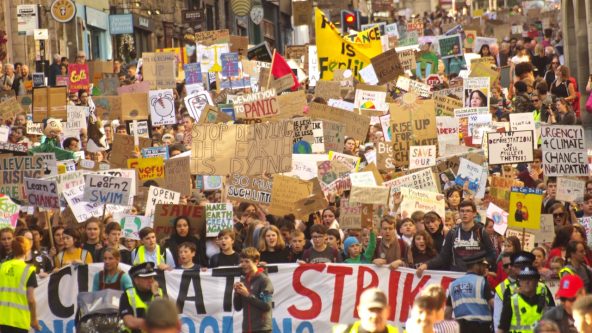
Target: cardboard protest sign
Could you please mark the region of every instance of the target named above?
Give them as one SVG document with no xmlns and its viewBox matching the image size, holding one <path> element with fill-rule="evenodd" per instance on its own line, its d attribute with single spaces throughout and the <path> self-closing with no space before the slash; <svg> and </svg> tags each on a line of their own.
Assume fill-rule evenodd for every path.
<svg viewBox="0 0 592 333">
<path fill-rule="evenodd" d="M 120 225 L 122 233 L 120 237 L 128 239 L 140 240 L 139 231 L 146 227 L 152 227 L 153 225 L 152 219 L 144 216 L 132 216 L 128 215 L 116 214 L 113 219 Z"/>
<path fill-rule="evenodd" d="M 489 45 L 496 44 L 497 42 L 497 38 L 496 38 L 477 36 L 474 41 L 473 48 L 473 52 L 478 53 L 479 53 L 483 45 Z"/>
<path fill-rule="evenodd" d="M 148 196 L 146 201 L 145 216 L 149 217 L 154 215 L 155 210 L 157 204 L 178 204 L 180 199 L 180 193 L 172 191 L 162 188 L 154 186 L 150 186 L 148 192 Z"/>
<path fill-rule="evenodd" d="M 343 162 L 344 164 L 349 166 L 350 170 L 354 171 L 358 171 L 360 165 L 361 159 L 360 157 L 347 154 L 330 151 L 328 155 L 329 156 L 329 160 L 335 160 Z"/>
<path fill-rule="evenodd" d="M 270 204 L 271 202 L 272 181 L 273 180 L 261 177 L 252 177 L 235 174 L 230 176 L 230 181 L 228 185 L 227 196 L 230 199 L 234 199 L 243 202 Z"/>
<path fill-rule="evenodd" d="M 500 75 L 498 71 L 491 69 L 491 64 L 487 62 L 484 63 L 471 64 L 471 71 L 468 77 L 488 77 L 490 80 L 490 86 L 494 86 L 498 79 Z M 489 58 L 494 59 L 490 57 L 486 57 L 485 59 Z M 483 59 L 485 58 L 480 58 Z"/>
<path fill-rule="evenodd" d="M 134 137 L 129 135 L 115 133 L 112 145 L 112 151 L 111 156 L 109 161 L 112 167 L 127 167 L 127 160 L 133 157 L 134 150 Z M 147 148 L 152 146 L 152 140 L 147 138 L 139 137 L 139 149 Z"/>
<path fill-rule="evenodd" d="M 4 120 L 12 120 L 18 113 L 22 112 L 21 106 L 20 105 L 16 98 L 10 98 L 0 103 L 0 118 Z"/>
<path fill-rule="evenodd" d="M 566 177 L 557 177 L 557 187 L 556 200 L 570 202 L 582 202 L 584 197 L 585 191 L 585 187 L 586 181 L 582 180 L 565 178 Z"/>
<path fill-rule="evenodd" d="M 438 184 L 431 169 L 427 168 L 416 172 L 401 176 L 389 181 L 385 181 L 383 185 L 391 189 L 391 195 L 396 193 L 400 193 L 400 189 L 403 187 L 436 192 L 439 190 Z"/>
<path fill-rule="evenodd" d="M 543 154 L 543 167 L 545 176 L 587 176 L 588 172 L 587 151 L 584 133 L 582 126 L 574 126 L 556 125 L 554 126 L 542 126 L 541 131 L 541 135 L 542 143 L 541 147 Z"/>
<path fill-rule="evenodd" d="M 205 235 L 205 208 L 201 206 L 197 205 L 160 204 L 156 204 L 153 216 L 154 223 L 153 227 L 158 238 L 161 239 L 169 236 L 173 233 L 175 220 L 182 218 L 188 220 L 190 228 L 190 233 L 194 235 Z"/>
<path fill-rule="evenodd" d="M 184 99 L 184 103 L 190 116 L 197 121 L 199 121 L 202 113 L 205 108 L 209 105 L 213 106 L 214 104 L 210 95 L 208 91 L 203 91 L 198 93 L 187 96 Z"/>
<path fill-rule="evenodd" d="M 308 114 L 312 119 L 319 119 L 328 120 L 345 124 L 345 135 L 348 137 L 352 137 L 358 140 L 365 140 L 370 122 L 368 117 L 359 115 L 354 113 L 325 105 L 317 103 L 311 103 Z"/>
<path fill-rule="evenodd" d="M 389 188 L 385 187 L 377 186 L 352 186 L 349 199 L 351 203 L 373 204 L 380 205 L 386 205 L 388 200 L 389 194 Z"/>
<path fill-rule="evenodd" d="M 401 192 L 403 199 L 401 203 L 401 212 L 402 218 L 410 218 L 415 211 L 420 211 L 426 213 L 432 211 L 434 211 L 443 218 L 445 215 L 445 204 L 444 195 L 437 192 L 419 190 L 405 187 L 401 187 Z"/>
<path fill-rule="evenodd" d="M 217 108 L 213 106 L 209 105 L 205 105 L 203 110 L 197 123 L 225 123 L 233 120 L 233 118 L 226 113 L 221 111 Z M 235 110 L 232 109 L 233 115 Z"/>
<path fill-rule="evenodd" d="M 487 209 L 486 213 L 486 217 L 492 219 L 494 222 L 494 231 L 500 235 L 504 235 L 507 229 L 508 225 L 508 213 L 493 203 L 490 203 Z"/>
<path fill-rule="evenodd" d="M 22 156 L 18 157 L 6 157 L 0 158 L 0 176 L 0 193 L 2 193 L 13 198 L 25 200 L 26 198 L 23 187 L 25 177 L 30 178 L 40 178 L 45 175 L 49 175 L 50 171 L 46 165 L 44 165 L 43 158 L 40 156 Z"/>
<path fill-rule="evenodd" d="M 135 136 L 137 132 L 137 136 L 143 138 L 150 138 L 151 136 L 151 131 L 148 122 L 148 120 L 141 120 L 139 121 L 135 121 L 135 125 L 133 121 L 127 121 L 127 125 L 128 131 L 130 136 Z"/>
<path fill-rule="evenodd" d="M 399 76 L 396 83 L 397 88 L 406 92 L 410 92 L 418 95 L 421 97 L 430 98 L 433 94 L 431 90 L 431 86 L 425 83 L 413 80 L 410 79 L 404 76 Z"/>
<path fill-rule="evenodd" d="M 104 78 L 99 81 L 97 86 L 93 88 L 93 95 L 113 96 L 118 95 L 118 89 L 120 85 L 119 78 L 117 77 L 107 77 L 109 78 Z"/>
<path fill-rule="evenodd" d="M 20 206 L 16 204 L 12 201 L 10 197 L 5 194 L 0 194 L 0 207 L 3 207 L 0 211 L 0 229 L 8 228 L 15 229 L 17 225 L 20 210 Z"/>
<path fill-rule="evenodd" d="M 237 96 L 234 102 L 234 109 L 237 118 L 246 119 L 255 119 L 272 117 L 280 113 L 279 106 L 276 97 L 276 89 L 269 89 L 264 91 L 240 96 Z"/>
<path fill-rule="evenodd" d="M 348 198 L 342 198 L 340 201 L 340 205 L 339 224 L 341 229 L 360 229 L 362 225 L 362 218 L 363 204 L 359 203 L 350 203 Z"/>
<path fill-rule="evenodd" d="M 293 150 L 294 154 L 308 154 L 313 153 L 312 147 L 314 143 L 313 130 L 313 123 L 311 119 L 307 117 L 292 118 L 294 130 L 293 142 L 294 146 Z"/>
<path fill-rule="evenodd" d="M 274 175 L 271 195 L 271 203 L 268 211 L 271 214 L 281 216 L 294 213 L 297 206 L 297 201 L 308 198 L 313 190 L 313 183 L 310 181 L 306 181 L 287 176 L 279 175 Z"/>
<path fill-rule="evenodd" d="M 397 79 L 398 76 L 403 75 L 405 70 L 399 60 L 399 57 L 395 49 L 391 49 L 371 59 L 371 61 L 373 68 L 378 80 L 378 84 L 384 84 L 387 82 Z"/>
<path fill-rule="evenodd" d="M 535 247 L 535 243 L 536 239 L 534 234 L 530 232 L 525 232 L 521 229 L 519 230 L 507 228 L 505 236 L 506 238 L 512 236 L 516 237 L 521 240 L 523 250 L 528 252 L 532 251 Z"/>
<path fill-rule="evenodd" d="M 350 173 L 349 176 L 350 177 L 352 186 L 377 186 L 377 183 L 373 173 L 370 171 L 366 171 L 362 172 L 358 172 Z"/>
<path fill-rule="evenodd" d="M 171 125 L 176 123 L 175 110 L 174 97 L 172 89 L 165 89 L 161 90 L 151 90 L 148 95 L 150 112 L 151 116 L 151 122 L 153 126 Z"/>
<path fill-rule="evenodd" d="M 534 160 L 533 149 L 533 131 L 515 131 L 513 132 L 496 132 L 487 134 L 488 150 L 488 160 L 490 165 L 524 163 L 531 162 Z"/>
<path fill-rule="evenodd" d="M 121 97 L 121 108 L 122 112 L 121 119 L 125 121 L 126 120 L 144 120 L 148 119 L 149 111 L 149 101 L 147 93 L 131 93 L 124 96 L 126 97 Z"/>
<path fill-rule="evenodd" d="M 150 89 L 154 90 L 158 89 L 175 88 L 176 84 L 176 79 L 175 68 L 177 60 L 175 53 L 171 52 L 156 52 L 158 53 L 142 52 L 142 59 L 143 63 L 142 68 L 142 73 L 143 81 L 150 83 Z"/>
<path fill-rule="evenodd" d="M 463 80 L 464 89 L 464 93 L 465 107 L 471 107 L 475 108 L 480 107 L 489 107 L 489 99 L 490 81 L 489 77 L 470 77 Z"/>
<path fill-rule="evenodd" d="M 228 29 L 224 29 L 220 30 L 216 30 L 200 31 L 195 33 L 195 42 L 201 44 L 206 45 L 210 45 L 228 43 L 230 40 L 230 34 Z"/>
<path fill-rule="evenodd" d="M 164 160 L 162 156 L 157 156 L 153 157 L 145 158 L 128 159 L 128 163 L 127 167 L 131 169 L 135 169 L 138 174 L 139 180 L 143 182 L 149 180 L 163 178 L 165 173 L 164 166 Z"/>
<path fill-rule="evenodd" d="M 98 202 L 104 204 L 122 205 L 125 206 L 129 205 L 130 192 L 132 188 L 132 179 L 130 178 L 114 177 L 105 175 L 87 174 L 85 177 L 85 184 L 83 200 L 90 202 Z"/>
<path fill-rule="evenodd" d="M 95 113 L 99 118 L 104 119 L 115 119 L 120 118 L 122 114 L 121 103 L 121 96 L 93 96 L 92 100 L 95 106 Z"/>
<path fill-rule="evenodd" d="M 341 83 L 338 81 L 326 81 L 322 80 L 317 82 L 315 89 L 315 97 L 320 97 L 326 100 L 333 98 L 341 98 Z"/>
<path fill-rule="evenodd" d="M 447 96 L 443 96 L 434 94 L 433 98 L 435 103 L 436 111 L 436 116 L 446 116 L 450 117 L 454 116 L 454 110 L 463 107 L 463 103 L 462 100 Z"/>
<path fill-rule="evenodd" d="M 151 83 L 147 81 L 139 81 L 141 82 L 136 82 L 132 84 L 122 86 L 116 89 L 119 95 L 123 95 L 131 93 L 147 93 L 150 91 L 151 87 Z"/>
<path fill-rule="evenodd" d="M 536 242 L 539 246 L 543 244 L 548 244 L 552 243 L 555 237 L 555 226 L 553 220 L 553 214 L 541 214 L 540 229 L 536 230 L 528 229 L 527 230 L 535 235 Z"/>
<path fill-rule="evenodd" d="M 463 50 L 461 38 L 461 34 L 454 34 L 456 35 L 442 36 L 437 37 L 437 50 L 439 55 L 441 59 L 446 59 L 458 56 L 462 56 Z"/>
<path fill-rule="evenodd" d="M 459 141 L 459 122 L 457 118 L 451 117 L 436 117 L 436 121 L 438 137 L 439 151 L 441 156 L 446 156 L 446 150 L 445 148 L 447 144 L 454 145 L 458 145 Z"/>
<path fill-rule="evenodd" d="M 41 122 L 46 118 L 50 117 L 65 120 L 67 116 L 66 112 L 67 98 L 67 87 L 37 87 L 33 89 L 33 105 L 32 110 L 34 122 Z"/>
<path fill-rule="evenodd" d="M 405 70 L 414 71 L 416 68 L 416 64 L 415 51 L 411 49 L 407 49 L 409 50 L 397 50 L 398 54 L 399 60 L 403 69 Z"/>
<path fill-rule="evenodd" d="M 543 196 L 542 190 L 523 187 L 512 187 L 510 195 L 509 212 L 508 224 L 510 227 L 521 228 L 527 228 L 536 230 L 540 228 L 540 219 Z"/>
<path fill-rule="evenodd" d="M 295 92 L 285 93 L 281 95 L 276 97 L 280 112 L 276 117 L 282 119 L 289 119 L 295 116 L 300 116 L 304 115 L 304 107 L 307 106 L 306 96 L 303 90 L 300 90 Z"/>
<path fill-rule="evenodd" d="M 68 65 L 69 81 L 68 85 L 70 90 L 68 91 L 78 93 L 79 90 L 84 90 L 89 92 L 90 84 L 90 76 L 89 71 L 88 64 L 82 64 L 72 63 Z"/>
<path fill-rule="evenodd" d="M 205 216 L 207 229 L 206 233 L 206 237 L 217 237 L 219 232 L 226 229 L 233 229 L 233 208 L 232 204 L 228 203 L 207 203 L 205 207 Z"/>
<path fill-rule="evenodd" d="M 293 126 L 291 121 L 287 120 L 282 121 L 249 125 L 207 124 L 194 124 L 193 131 L 191 165 L 192 174 L 213 175 L 224 175 L 237 173 L 243 175 L 259 175 L 266 172 L 274 174 L 291 170 Z"/>
<path fill-rule="evenodd" d="M 430 145 L 428 146 L 410 146 L 409 161 L 409 169 L 413 169 L 422 168 L 428 167 L 436 165 L 436 145 Z"/>
<path fill-rule="evenodd" d="M 30 178 L 25 178 L 24 182 L 25 184 L 25 192 L 29 205 L 44 208 L 60 208 L 60 201 L 57 184 L 55 180 L 50 180 Z"/>
</svg>

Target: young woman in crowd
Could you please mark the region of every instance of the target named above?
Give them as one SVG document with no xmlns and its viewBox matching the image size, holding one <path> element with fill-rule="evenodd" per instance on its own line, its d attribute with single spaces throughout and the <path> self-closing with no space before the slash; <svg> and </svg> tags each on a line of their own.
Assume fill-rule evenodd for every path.
<svg viewBox="0 0 592 333">
<path fill-rule="evenodd" d="M 0 229 L 0 263 L 7 260 L 11 259 L 12 250 L 11 249 L 11 245 L 14 238 L 14 231 L 10 228 L 6 228 Z"/>
<path fill-rule="evenodd" d="M 63 232 L 64 249 L 57 254 L 54 260 L 54 272 L 70 264 L 88 264 L 93 263 L 92 254 L 87 251 L 79 246 L 80 236 L 79 232 L 73 228 L 66 228 Z"/>
<path fill-rule="evenodd" d="M 178 245 L 188 242 L 194 244 L 196 249 L 196 255 L 193 260 L 202 267 L 207 267 L 207 260 L 205 254 L 205 243 L 200 241 L 197 237 L 191 235 L 190 230 L 191 228 L 188 217 L 181 216 L 174 219 L 172 235 L 165 241 L 165 247 L 169 249 L 173 255 L 175 261 L 175 265 L 179 267 L 179 262 Z"/>
<path fill-rule="evenodd" d="M 411 248 L 413 256 L 413 267 L 417 266 L 428 261 L 436 256 L 437 250 L 429 233 L 425 231 L 418 231 L 413 237 Z"/>
<path fill-rule="evenodd" d="M 285 263 L 289 263 L 289 251 L 281 234 L 278 228 L 272 225 L 271 226 L 263 228 L 261 232 L 261 236 L 259 243 L 260 261 L 268 264 Z"/>
<path fill-rule="evenodd" d="M 121 261 L 120 251 L 116 248 L 106 247 L 102 253 L 103 255 L 102 260 L 104 268 L 99 273 L 94 275 L 93 280 L 93 285 L 92 290 L 97 291 L 107 289 L 119 290 L 123 291 L 133 287 L 132 281 L 129 275 L 120 269 L 119 265 Z"/>
<path fill-rule="evenodd" d="M 100 219 L 94 217 L 87 220 L 84 227 L 84 240 L 82 248 L 89 252 L 92 257 L 94 262 L 101 262 L 102 258 L 100 258 L 99 253 L 103 246 L 103 232 L 102 230 L 103 226 Z"/>
</svg>

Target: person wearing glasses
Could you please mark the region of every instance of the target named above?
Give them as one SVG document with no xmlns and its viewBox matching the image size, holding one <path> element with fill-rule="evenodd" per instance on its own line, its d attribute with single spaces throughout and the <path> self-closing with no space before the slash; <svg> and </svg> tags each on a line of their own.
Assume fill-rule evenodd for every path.
<svg viewBox="0 0 592 333">
<path fill-rule="evenodd" d="M 555 73 L 557 69 L 560 65 L 559 57 L 557 56 L 553 56 L 552 60 L 551 60 L 549 68 L 545 74 L 544 79 L 549 87 L 552 87 L 551 86 L 555 80 Z"/>
<path fill-rule="evenodd" d="M 464 258 L 475 254 L 481 251 L 486 251 L 488 262 L 496 263 L 495 250 L 491 241 L 487 235 L 482 224 L 474 222 L 477 212 L 475 203 L 471 200 L 466 200 L 461 202 L 459 209 L 461 221 L 460 225 L 453 228 L 446 236 L 442 249 L 438 255 L 426 263 L 421 264 L 416 271 L 417 276 L 421 276 L 426 269 L 444 270 L 466 272 L 467 268 Z"/>
</svg>

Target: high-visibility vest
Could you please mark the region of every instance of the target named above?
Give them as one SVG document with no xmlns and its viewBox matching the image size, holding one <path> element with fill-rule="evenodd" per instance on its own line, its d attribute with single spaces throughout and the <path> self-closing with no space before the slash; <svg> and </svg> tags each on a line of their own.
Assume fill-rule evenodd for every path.
<svg viewBox="0 0 592 333">
<path fill-rule="evenodd" d="M 531 305 L 524 301 L 520 294 L 512 295 L 511 304 L 512 312 L 512 316 L 511 323 L 509 331 L 516 333 L 530 333 L 534 332 L 534 328 L 536 324 L 540 321 L 543 315 L 543 310 L 540 312 L 537 311 L 537 305 Z"/>
<path fill-rule="evenodd" d="M 35 271 L 35 267 L 27 264 L 23 260 L 13 259 L 0 264 L 0 314 L 0 325 L 4 325 L 22 329 L 29 330 L 31 322 L 30 313 L 27 297 L 27 282 L 31 276 Z"/>
<path fill-rule="evenodd" d="M 146 262 L 146 249 L 144 245 L 138 247 L 134 261 L 134 265 L 140 264 Z M 156 244 L 156 250 L 155 248 L 156 256 L 156 266 L 160 265 L 161 261 L 162 262 L 166 263 L 165 254 L 166 256 L 166 249 L 164 255 L 161 252 L 160 246 Z"/>
<path fill-rule="evenodd" d="M 466 275 L 457 279 L 450 284 L 449 289 L 450 297 L 455 319 L 461 319 L 469 321 L 486 322 L 492 322 L 492 317 L 490 307 L 483 293 L 486 281 L 484 277 L 474 274 L 466 274 Z"/>
<path fill-rule="evenodd" d="M 345 325 L 338 325 L 334 326 L 333 331 L 333 333 L 358 333 L 361 324 L 359 320 L 352 325 L 349 326 Z M 387 324 L 386 328 L 388 333 L 398 333 L 398 329 L 397 328 Z"/>
<path fill-rule="evenodd" d="M 505 290 L 510 287 L 510 291 L 511 295 L 515 294 L 516 286 L 516 281 L 512 282 L 507 277 L 504 281 L 496 286 L 495 291 L 499 298 L 503 301 L 504 297 Z"/>
<path fill-rule="evenodd" d="M 148 306 L 139 296 L 136 292 L 135 288 L 130 288 L 125 291 L 128 301 L 132 308 L 134 317 L 138 317 L 138 309 L 144 309 L 144 311 L 146 311 Z M 159 295 L 161 298 L 163 294 L 162 289 L 159 288 Z M 126 327 L 125 331 L 127 332 L 131 332 L 131 329 L 130 329 Z M 154 299 L 154 295 L 150 300 L 150 302 Z"/>
<path fill-rule="evenodd" d="M 565 266 L 560 270 L 558 274 L 560 279 L 565 275 L 577 275 L 577 273 L 572 269 L 568 266 Z"/>
</svg>

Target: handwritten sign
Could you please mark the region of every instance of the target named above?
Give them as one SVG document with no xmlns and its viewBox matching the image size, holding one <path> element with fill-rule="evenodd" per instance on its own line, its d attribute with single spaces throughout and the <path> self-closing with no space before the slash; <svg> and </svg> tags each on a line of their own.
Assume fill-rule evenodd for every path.
<svg viewBox="0 0 592 333">
<path fill-rule="evenodd" d="M 520 229 L 521 230 L 510 229 L 509 227 L 506 231 L 506 233 L 505 237 L 507 238 L 511 236 L 517 237 L 517 238 L 521 240 L 522 247 L 524 251 L 528 251 L 529 252 L 533 250 L 535 246 L 535 235 L 532 233 L 528 232 L 524 232 Z"/>
<path fill-rule="evenodd" d="M 227 194 L 228 198 L 239 200 L 243 202 L 270 204 L 271 202 L 272 180 L 270 179 L 259 177 L 252 177 L 236 174 L 230 176 L 230 183 L 228 186 Z"/>
<path fill-rule="evenodd" d="M 583 126 L 565 126 L 557 125 L 555 126 L 542 126 L 541 133 L 543 158 L 542 162 L 545 176 L 588 176 L 587 151 L 584 134 Z"/>
<path fill-rule="evenodd" d="M 445 217 L 445 203 L 444 196 L 437 192 L 433 192 L 402 187 L 401 192 L 403 199 L 401 203 L 401 210 L 402 218 L 410 218 L 415 211 L 420 211 L 426 213 L 432 211 L 438 213 L 441 217 Z"/>
<path fill-rule="evenodd" d="M 557 177 L 557 189 L 556 200 L 570 202 L 582 202 L 584 197 L 585 191 L 585 186 L 586 182 L 583 180 L 564 178 L 566 177 Z"/>
<path fill-rule="evenodd" d="M 171 125 L 176 123 L 175 110 L 174 98 L 172 89 L 164 89 L 162 90 L 151 90 L 148 95 L 151 118 L 151 122 L 153 126 Z"/>
<path fill-rule="evenodd" d="M 345 229 L 357 229 L 361 228 L 362 216 L 363 208 L 363 204 L 357 203 L 350 203 L 348 198 L 342 198 L 340 202 L 340 209 L 339 222 L 340 228 Z"/>
<path fill-rule="evenodd" d="M 175 53 L 171 52 L 162 52 L 152 53 L 142 52 L 142 59 L 143 63 L 142 68 L 142 72 L 143 80 L 150 83 L 150 89 L 154 90 L 158 89 L 175 88 L 176 84 L 176 78 L 175 71 L 177 60 Z"/>
<path fill-rule="evenodd" d="M 428 167 L 436 165 L 436 145 L 431 145 L 429 146 L 410 146 L 409 163 L 409 169 L 414 169 Z"/>
<path fill-rule="evenodd" d="M 44 165 L 43 158 L 39 156 L 25 156 L 21 157 L 14 157 L 0 158 L 0 173 L 3 177 L 0 177 L 0 192 L 13 198 L 26 199 L 22 186 L 24 183 L 24 178 L 40 178 L 45 175 L 47 175 L 51 172 L 48 167 Z"/>
<path fill-rule="evenodd" d="M 405 70 L 399 60 L 399 56 L 395 49 L 391 49 L 371 59 L 371 63 L 373 67 L 375 73 L 378 80 L 378 84 L 384 84 L 387 82 L 397 79 L 398 76 L 403 75 Z"/>
<path fill-rule="evenodd" d="M 14 203 L 8 196 L 4 194 L 0 194 L 0 229 L 7 228 L 15 229 L 17 225 L 20 210 L 20 206 Z"/>
<path fill-rule="evenodd" d="M 164 188 L 177 192 L 181 193 L 181 195 L 187 196 L 191 195 L 191 186 L 190 182 L 180 181 L 178 179 L 189 179 L 190 175 L 190 159 L 188 155 L 184 157 L 178 157 L 169 159 L 165 161 L 165 177 Z"/>
<path fill-rule="evenodd" d="M 536 230 L 540 228 L 540 220 L 542 200 L 543 200 L 542 190 L 523 187 L 512 187 L 510 194 L 509 213 L 508 225 L 511 227 L 520 228 L 527 228 Z"/>
<path fill-rule="evenodd" d="M 116 177 L 104 175 L 88 174 L 85 177 L 85 184 L 83 200 L 90 202 L 98 202 L 104 204 L 122 205 L 126 207 L 129 203 L 130 193 L 132 185 L 132 179 L 128 178 Z"/>
<path fill-rule="evenodd" d="M 60 201 L 57 184 L 55 180 L 50 180 L 30 178 L 25 178 L 25 192 L 28 203 L 32 206 L 47 208 L 60 208 Z"/>
<path fill-rule="evenodd" d="M 174 228 L 174 222 L 177 218 L 182 217 L 188 220 L 191 234 L 196 235 L 200 235 L 200 238 L 205 229 L 205 208 L 198 205 L 188 205 L 166 204 L 157 204 L 154 213 L 154 224 L 153 226 L 159 239 L 170 236 L 173 232 Z"/>
<path fill-rule="evenodd" d="M 270 89 L 265 91 L 239 96 L 238 95 L 234 101 L 234 107 L 237 118 L 252 119 L 265 118 L 274 116 L 280 113 L 279 106 L 276 97 L 276 89 Z"/>
<path fill-rule="evenodd" d="M 155 156 L 155 157 L 132 159 L 128 159 L 128 168 L 134 168 L 138 173 L 139 178 L 141 181 L 145 181 L 164 177 L 164 160 L 162 156 Z"/>
<path fill-rule="evenodd" d="M 533 131 L 515 131 L 513 132 L 502 132 L 504 133 L 495 132 L 487 134 L 488 150 L 488 160 L 490 165 L 524 163 L 531 162 L 534 160 L 533 149 Z"/>
<path fill-rule="evenodd" d="M 310 181 L 306 181 L 291 177 L 280 175 L 276 175 L 273 180 L 271 200 L 271 204 L 269 208 L 269 213 L 280 216 L 294 213 L 297 206 L 297 201 L 308 198 L 313 189 L 313 183 Z"/>
<path fill-rule="evenodd" d="M 318 119 L 327 120 L 344 124 L 345 126 L 345 135 L 359 140 L 365 140 L 368 130 L 370 122 L 369 117 L 356 114 L 356 113 L 340 109 L 326 105 L 312 102 L 310 105 L 308 115 L 313 119 Z"/>
<path fill-rule="evenodd" d="M 180 193 L 172 191 L 162 188 L 154 186 L 150 186 L 148 193 L 148 197 L 146 203 L 145 216 L 149 217 L 154 215 L 155 209 L 157 204 L 178 204 L 180 199 Z"/>
<path fill-rule="evenodd" d="M 233 209 L 232 204 L 228 203 L 207 203 L 205 209 L 205 216 L 207 228 L 206 237 L 216 237 L 220 231 L 227 229 L 232 229 L 233 225 Z"/>
<path fill-rule="evenodd" d="M 168 159 L 168 146 L 162 146 L 160 147 L 150 147 L 142 149 L 142 157 L 145 158 L 156 157 L 161 156 L 164 160 Z"/>
<path fill-rule="evenodd" d="M 69 91 L 78 93 L 79 90 L 84 90 L 88 92 L 90 85 L 90 80 L 88 64 L 78 64 L 68 64 L 69 82 L 68 87 L 69 85 Z"/>
</svg>

